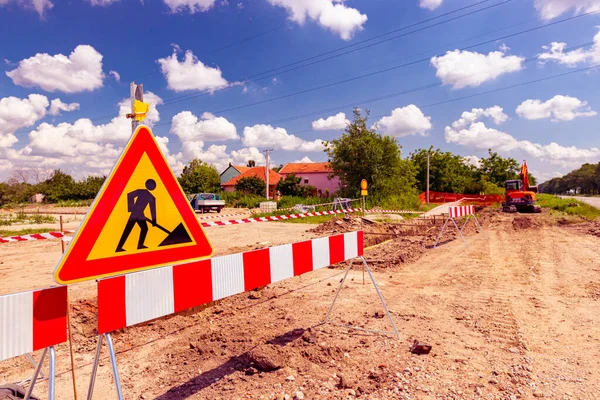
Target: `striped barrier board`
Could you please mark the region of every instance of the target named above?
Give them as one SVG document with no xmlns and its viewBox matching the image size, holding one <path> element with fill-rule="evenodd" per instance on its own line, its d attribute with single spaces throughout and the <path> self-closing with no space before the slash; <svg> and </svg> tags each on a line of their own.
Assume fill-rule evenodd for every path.
<svg viewBox="0 0 600 400">
<path fill-rule="evenodd" d="M 0 361 L 66 342 L 67 338 L 67 286 L 57 287 L 0 296 Z"/>
<path fill-rule="evenodd" d="M 26 241 L 41 240 L 61 238 L 65 236 L 66 233 L 73 233 L 75 230 L 66 230 L 62 232 L 56 231 L 57 232 L 39 233 L 33 234 L 12 236 L 6 237 L 0 237 L 0 243 L 5 243 Z"/>
<path fill-rule="evenodd" d="M 426 213 L 422 211 L 400 210 L 389 210 L 371 209 L 373 210 L 368 210 L 364 212 L 367 214 L 375 213 L 392 214 L 422 214 Z"/>
<path fill-rule="evenodd" d="M 159 268 L 98 281 L 98 334 L 102 335 L 123 328 L 161 317 L 296 276 L 334 264 L 359 257 L 363 255 L 363 232 L 359 231 L 247 252 L 222 256 L 187 264 Z"/>
<path fill-rule="evenodd" d="M 303 218 L 315 216 L 329 215 L 358 212 L 363 210 L 359 208 L 351 208 L 353 209 L 348 209 L 328 211 L 314 212 L 285 215 L 270 216 L 239 219 L 222 221 L 218 221 L 200 222 L 201 226 L 207 228 L 207 227 L 222 226 L 234 225 L 250 223 L 274 221 Z"/>
<path fill-rule="evenodd" d="M 462 217 L 464 216 L 473 215 L 474 213 L 474 208 L 471 204 L 470 206 L 457 206 L 449 207 L 449 212 L 450 218 Z"/>
<path fill-rule="evenodd" d="M 247 215 L 253 213 L 250 211 L 242 213 L 224 214 L 202 215 L 198 216 L 197 217 L 198 220 L 211 219 L 223 218 L 242 215 Z"/>
</svg>

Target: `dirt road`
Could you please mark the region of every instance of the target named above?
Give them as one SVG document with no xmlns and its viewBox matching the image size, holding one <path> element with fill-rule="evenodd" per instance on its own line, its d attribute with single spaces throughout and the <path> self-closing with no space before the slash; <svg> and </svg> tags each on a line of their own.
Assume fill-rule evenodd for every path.
<svg viewBox="0 0 600 400">
<path fill-rule="evenodd" d="M 340 277 L 341 269 L 324 269 L 271 286 L 251 296 L 244 294 L 226 299 L 216 306 L 195 314 L 181 315 L 117 332 L 114 337 L 126 399 L 282 399 L 286 398 L 325 399 L 520 399 L 541 398 L 566 399 L 599 399 L 600 391 L 600 239 L 571 226 L 537 225 L 544 215 L 520 216 L 498 214 L 485 225 L 490 240 L 474 234 L 468 238 L 470 252 L 457 240 L 427 251 L 418 261 L 385 270 L 380 266 L 375 275 L 400 331 L 401 341 L 388 337 L 366 334 L 330 325 L 319 325 L 332 299 Z M 387 319 L 377 317 L 382 310 L 372 286 L 362 284 L 362 274 L 359 269 L 352 273 L 336 307 L 333 318 L 341 322 L 367 328 L 390 329 Z M 79 302 L 74 306 L 76 360 L 79 394 L 85 393 L 95 344 L 93 302 Z M 72 399 L 67 345 L 58 347 L 58 399 Z M 27 361 L 0 362 L 0 381 L 15 381 L 26 374 Z M 115 392 L 107 361 L 103 361 L 96 385 L 98 398 L 111 398 Z M 412 355 L 408 350 L 415 338 L 434 346 L 429 356 Z"/>
</svg>

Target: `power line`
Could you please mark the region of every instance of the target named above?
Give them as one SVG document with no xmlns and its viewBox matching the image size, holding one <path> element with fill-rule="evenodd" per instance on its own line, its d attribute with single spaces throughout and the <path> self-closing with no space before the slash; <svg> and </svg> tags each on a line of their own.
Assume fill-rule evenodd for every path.
<svg viewBox="0 0 600 400">
<path fill-rule="evenodd" d="M 228 108 L 216 111 L 212 111 L 213 114 L 220 114 L 270 102 L 280 100 L 291 97 L 351 82 L 360 79 L 377 75 L 383 73 L 429 61 L 432 57 L 426 57 L 411 62 L 405 63 L 391 67 L 350 78 L 326 84 L 271 98 L 233 107 Z M 514 33 L 498 37 L 461 48 L 460 51 L 464 51 L 488 44 L 522 35 L 562 23 L 567 22 L 585 15 L 581 14 L 576 16 L 570 17 Z"/>
<path fill-rule="evenodd" d="M 273 77 L 277 75 L 293 71 L 329 60 L 383 43 L 444 24 L 453 21 L 511 2 L 512 0 L 504 0 L 504 1 L 464 14 L 421 28 L 408 32 L 354 49 L 325 58 L 274 73 L 270 73 L 274 71 L 292 66 L 330 54 L 334 53 L 346 48 L 372 40 L 372 38 L 323 53 L 279 67 L 240 79 L 235 82 L 250 83 Z M 198 97 L 204 96 L 230 89 L 236 85 L 227 85 L 220 88 L 209 90 L 204 90 L 197 93 L 192 93 L 174 97 L 165 101 L 164 105 L 168 105 Z M 379 35 L 373 38 L 381 37 L 428 22 L 487 2 L 491 0 L 483 0 L 473 5 L 464 7 L 420 22 Z"/>
</svg>

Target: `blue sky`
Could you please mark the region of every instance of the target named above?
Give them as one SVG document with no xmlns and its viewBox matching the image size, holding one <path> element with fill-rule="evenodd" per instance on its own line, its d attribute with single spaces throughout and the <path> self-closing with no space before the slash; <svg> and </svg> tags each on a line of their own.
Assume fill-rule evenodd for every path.
<svg viewBox="0 0 600 400">
<path fill-rule="evenodd" d="M 195 156 L 222 168 L 231 162 L 244 165 L 249 158 L 263 163 L 263 149 L 274 148 L 273 164 L 304 160 L 325 161 L 322 142 L 339 136 L 354 106 L 371 110 L 371 120 L 381 133 L 397 137 L 405 155 L 414 149 L 432 146 L 457 153 L 475 162 L 491 148 L 505 156 L 527 160 L 535 175 L 544 180 L 567 172 L 585 162 L 600 162 L 598 71 L 592 67 L 600 63 L 600 35 L 595 39 L 600 23 L 600 0 L 229 0 L 0 0 L 0 56 L 4 72 L 0 74 L 0 180 L 20 169 L 50 170 L 58 167 L 77 176 L 108 173 L 131 132 L 126 118 L 129 82 L 143 83 L 147 99 L 154 107 L 147 119 L 176 173 Z"/>
</svg>

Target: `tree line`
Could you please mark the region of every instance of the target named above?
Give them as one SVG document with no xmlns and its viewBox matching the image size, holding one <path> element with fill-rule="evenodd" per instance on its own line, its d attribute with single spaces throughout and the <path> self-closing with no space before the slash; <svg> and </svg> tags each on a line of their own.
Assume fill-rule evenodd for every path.
<svg viewBox="0 0 600 400">
<path fill-rule="evenodd" d="M 555 194 L 565 194 L 571 191 L 575 193 L 588 194 L 600 194 L 600 163 L 596 164 L 586 163 L 579 168 L 561 177 L 554 178 L 541 184 L 539 188 L 541 192 Z"/>
<path fill-rule="evenodd" d="M 338 195 L 355 198 L 359 196 L 361 179 L 366 179 L 369 184 L 369 200 L 379 204 L 399 207 L 416 205 L 419 192 L 426 191 L 427 154 L 429 155 L 431 191 L 471 194 L 503 194 L 505 180 L 518 178 L 520 167 L 515 159 L 501 157 L 490 149 L 487 157 L 478 160 L 475 165 L 459 155 L 433 148 L 417 150 L 402 158 L 402 147 L 395 138 L 378 133 L 376 129 L 368 126 L 368 112 L 355 109 L 353 119 L 340 137 L 325 143 L 325 151 L 335 176 L 340 177 L 341 185 Z M 0 183 L 0 204 L 26 202 L 29 197 L 36 193 L 46 194 L 46 201 L 53 202 L 68 200 L 83 200 L 95 198 L 106 177 L 91 176 L 78 181 L 61 170 L 54 170 L 47 179 L 41 179 L 36 183 L 29 183 L 21 171 L 4 183 Z M 196 158 L 185 166 L 178 179 L 182 188 L 187 194 L 220 192 L 220 177 L 216 167 Z M 316 192 L 313 187 L 302 185 L 299 177 L 291 174 L 277 184 L 277 190 L 284 196 L 311 196 Z M 260 178 L 241 178 L 235 188 L 239 192 L 261 196 L 265 194 L 265 183 Z M 588 189 L 587 183 L 580 183 L 580 187 Z M 598 170 L 596 165 L 595 174 L 597 180 Z M 529 177 L 534 185 L 535 178 Z M 599 187 L 596 179 L 595 188 Z"/>
</svg>

